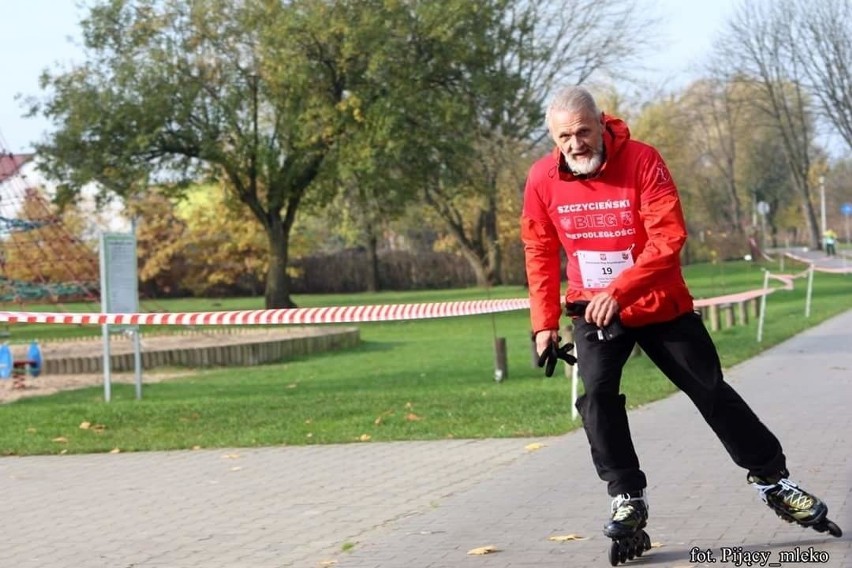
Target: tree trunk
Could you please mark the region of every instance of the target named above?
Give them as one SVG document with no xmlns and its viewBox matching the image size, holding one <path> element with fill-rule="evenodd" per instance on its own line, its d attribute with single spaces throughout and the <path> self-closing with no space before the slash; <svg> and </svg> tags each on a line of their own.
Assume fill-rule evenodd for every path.
<svg viewBox="0 0 852 568">
<path fill-rule="evenodd" d="M 465 243 L 459 243 L 461 246 L 461 254 L 473 270 L 473 273 L 476 278 L 476 285 L 483 287 L 494 286 L 499 280 L 495 274 L 494 255 L 486 253 L 482 249 L 482 247 L 473 247 L 469 246 Z"/>
<path fill-rule="evenodd" d="M 487 198 L 487 210 L 483 212 L 485 216 L 484 227 L 484 240 L 483 245 L 486 255 L 486 266 L 491 276 L 491 285 L 497 285 L 502 284 L 502 256 L 500 247 L 498 230 L 497 225 L 497 203 L 493 193 Z"/>
<path fill-rule="evenodd" d="M 377 248 L 379 243 L 372 226 L 367 226 L 367 242 L 366 253 L 367 257 L 366 288 L 368 292 L 376 292 L 380 290 L 380 280 L 378 259 Z"/>
<path fill-rule="evenodd" d="M 802 188 L 803 194 L 802 206 L 811 247 L 818 250 L 822 250 L 823 246 L 818 221 L 810 197 L 809 188 L 806 186 Z"/>
<path fill-rule="evenodd" d="M 474 272 L 477 285 L 485 287 L 501 283 L 500 271 L 501 255 L 497 230 L 497 213 L 496 200 L 490 197 L 487 201 L 487 207 L 478 211 L 478 221 L 468 236 L 462 220 L 462 214 L 438 194 L 434 195 L 427 190 L 426 194 L 426 201 L 439 215 L 445 223 L 448 230 L 459 246 L 463 257 L 468 261 Z"/>
<path fill-rule="evenodd" d="M 740 235 L 744 234 L 745 230 L 743 224 L 743 219 L 742 208 L 739 197 L 737 193 L 737 187 L 736 182 L 731 175 L 726 181 L 727 190 L 731 205 L 732 227 L 735 232 Z M 732 162 L 728 167 L 733 168 Z"/>
<path fill-rule="evenodd" d="M 474 272 L 477 287 L 487 287 L 492 285 L 492 276 L 486 261 L 475 251 L 468 247 L 462 246 L 461 252 L 463 257 L 467 260 Z"/>
<path fill-rule="evenodd" d="M 290 280 L 287 272 L 289 231 L 285 229 L 280 215 L 270 215 L 271 219 L 267 228 L 270 255 L 269 262 L 269 269 L 266 280 L 265 305 L 266 309 L 292 308 L 297 307 L 290 297 Z"/>
</svg>

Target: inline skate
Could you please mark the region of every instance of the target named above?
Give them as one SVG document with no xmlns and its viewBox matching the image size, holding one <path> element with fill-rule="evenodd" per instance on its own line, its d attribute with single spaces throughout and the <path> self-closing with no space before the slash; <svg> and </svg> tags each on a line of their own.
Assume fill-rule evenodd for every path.
<svg viewBox="0 0 852 568">
<path fill-rule="evenodd" d="M 827 518 L 828 508 L 822 500 L 804 490 L 788 478 L 789 473 L 785 471 L 773 477 L 764 477 L 752 475 L 747 476 L 748 481 L 759 493 L 761 498 L 779 517 L 788 522 L 811 528 L 819 532 L 826 532 L 835 537 L 842 537 L 842 531 L 839 526 Z"/>
<path fill-rule="evenodd" d="M 615 567 L 620 563 L 624 563 L 636 557 L 641 557 L 643 553 L 651 548 L 650 536 L 643 530 L 648 521 L 648 506 L 647 499 L 643 491 L 635 493 L 627 493 L 616 496 L 612 502 L 610 521 L 605 525 L 603 533 L 612 540 L 609 555 L 610 564 Z"/>
</svg>

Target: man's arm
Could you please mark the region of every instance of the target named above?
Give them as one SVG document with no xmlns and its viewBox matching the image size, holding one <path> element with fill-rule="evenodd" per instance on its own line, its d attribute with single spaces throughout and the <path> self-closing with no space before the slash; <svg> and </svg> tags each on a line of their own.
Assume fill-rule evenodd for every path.
<svg viewBox="0 0 852 568">
<path fill-rule="evenodd" d="M 651 285 L 655 284 L 657 273 L 662 270 L 676 268 L 679 264 L 679 255 L 687 236 L 686 227 L 680 202 L 676 187 L 662 159 L 654 150 L 642 167 L 639 214 L 648 238 L 643 250 L 636 258 L 633 266 L 622 272 L 605 291 L 622 308 L 633 303 L 646 293 Z"/>
<path fill-rule="evenodd" d="M 526 271 L 529 291 L 531 323 L 535 338 L 537 351 L 540 355 L 551 340 L 556 341 L 559 327 L 561 286 L 560 244 L 557 232 L 547 213 L 546 207 L 529 179 L 524 194 L 524 206 L 521 221 L 521 236 L 524 246 Z"/>
</svg>

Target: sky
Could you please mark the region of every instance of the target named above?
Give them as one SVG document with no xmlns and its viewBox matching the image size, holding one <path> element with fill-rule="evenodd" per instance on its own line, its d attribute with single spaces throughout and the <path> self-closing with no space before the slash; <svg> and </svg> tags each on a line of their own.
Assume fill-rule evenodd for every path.
<svg viewBox="0 0 852 568">
<path fill-rule="evenodd" d="M 41 140 L 52 126 L 42 118 L 22 118 L 26 107 L 19 97 L 42 96 L 37 82 L 43 70 L 82 61 L 79 22 L 86 12 L 77 7 L 78 0 L 0 0 L 0 126 L 0 148 L 14 152 L 31 151 L 33 142 Z M 725 21 L 735 10 L 738 0 L 645 0 L 654 8 L 661 19 L 659 26 L 650 31 L 665 45 L 646 61 L 647 71 L 642 74 L 649 84 L 685 84 L 695 66 L 710 48 L 715 37 L 722 29 Z"/>
</svg>

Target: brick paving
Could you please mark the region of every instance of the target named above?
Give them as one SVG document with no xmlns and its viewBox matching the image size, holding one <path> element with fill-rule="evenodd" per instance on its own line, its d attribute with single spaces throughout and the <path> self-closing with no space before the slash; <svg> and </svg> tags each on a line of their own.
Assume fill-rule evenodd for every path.
<svg viewBox="0 0 852 568">
<path fill-rule="evenodd" d="M 734 465 L 688 399 L 682 394 L 631 411 L 630 418 L 638 453 L 648 477 L 651 506 L 648 534 L 659 547 L 627 564 L 677 567 L 746 566 L 746 556 L 734 557 L 733 552 L 770 552 L 766 566 L 815 566 L 814 562 L 791 563 L 789 553 L 813 552 L 835 567 L 852 567 L 852 462 L 850 458 L 852 417 L 852 311 L 823 324 L 727 372 L 728 379 L 783 442 L 792 478 L 827 501 L 830 517 L 848 532 L 840 539 L 780 521 L 745 482 L 745 472 Z M 608 566 L 609 540 L 600 533 L 610 505 L 603 483 L 598 480 L 589 459 L 587 442 L 581 431 L 541 442 L 547 446 L 504 467 L 497 475 L 441 502 L 440 507 L 375 531 L 337 564 L 342 568 L 451 567 L 565 567 Z M 486 556 L 467 555 L 468 550 L 491 545 L 500 551 Z M 699 562 L 700 557 L 689 555 L 693 547 L 712 553 L 715 562 Z M 555 542 L 548 537 L 574 534 L 586 540 Z"/>
</svg>

